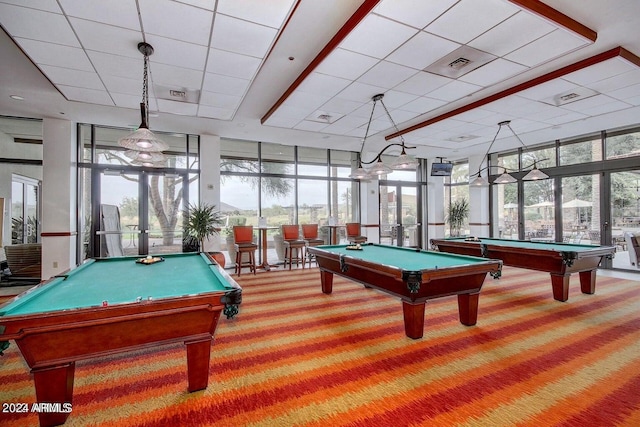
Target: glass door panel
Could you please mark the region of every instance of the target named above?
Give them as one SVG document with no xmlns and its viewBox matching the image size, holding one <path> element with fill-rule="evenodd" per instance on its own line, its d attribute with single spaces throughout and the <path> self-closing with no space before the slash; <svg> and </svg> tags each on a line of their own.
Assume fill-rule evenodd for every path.
<svg viewBox="0 0 640 427">
<path fill-rule="evenodd" d="M 555 241 L 555 212 L 554 181 L 550 179 L 538 181 L 524 181 L 525 223 L 524 236 L 525 240 L 538 241 Z"/>
<path fill-rule="evenodd" d="M 616 255 L 613 261 L 613 268 L 628 269 L 638 271 L 638 250 L 633 241 L 634 237 L 640 235 L 640 169 L 632 171 L 611 173 L 611 226 L 610 231 L 611 235 L 610 240 L 611 244 L 616 246 Z"/>
<path fill-rule="evenodd" d="M 421 246 L 419 237 L 420 235 L 420 227 L 417 221 L 418 216 L 417 213 L 418 208 L 417 201 L 417 187 L 412 187 L 402 186 L 400 196 L 400 211 L 401 215 L 398 230 L 398 235 L 403 237 L 402 238 L 401 246 L 410 247 L 417 247 Z"/>
<path fill-rule="evenodd" d="M 183 176 L 172 174 L 149 174 L 148 179 L 148 185 L 147 222 L 148 254 L 178 253 L 182 251 L 182 238 L 183 212 L 185 208 L 183 204 Z"/>
<path fill-rule="evenodd" d="M 380 243 L 384 244 L 402 246 L 421 247 L 421 228 L 416 219 L 420 217 L 418 210 L 419 204 L 417 190 L 417 186 L 397 185 L 387 185 L 379 184 L 380 206 Z"/>
<path fill-rule="evenodd" d="M 134 255 L 140 254 L 140 238 L 139 187 L 140 175 L 136 173 L 115 173 L 108 171 L 100 174 L 100 197 L 99 216 L 100 220 L 96 227 L 99 252 L 94 256 L 107 257 Z"/>
<path fill-rule="evenodd" d="M 602 238 L 601 232 L 600 209 L 600 176 L 597 174 L 590 175 L 569 177 L 562 178 L 562 210 L 563 242 L 600 245 Z"/>
<path fill-rule="evenodd" d="M 396 186 L 379 185 L 380 209 L 380 223 L 379 238 L 381 244 L 392 245 L 398 244 L 397 239 L 397 229 L 398 225 L 397 212 L 398 202 Z"/>
</svg>

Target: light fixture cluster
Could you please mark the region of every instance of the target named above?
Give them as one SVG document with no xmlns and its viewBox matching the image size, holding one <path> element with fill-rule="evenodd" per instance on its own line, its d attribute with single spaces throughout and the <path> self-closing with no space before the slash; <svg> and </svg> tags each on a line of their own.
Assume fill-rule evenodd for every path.
<svg viewBox="0 0 640 427">
<path fill-rule="evenodd" d="M 498 184 L 504 184 L 517 182 L 516 178 L 515 178 L 507 172 L 510 170 L 503 166 L 488 166 L 483 168 L 479 167 L 476 178 L 471 181 L 469 185 L 478 186 L 489 185 L 488 181 L 481 176 L 482 171 L 495 167 L 503 169 L 503 173 L 494 180 L 493 183 Z M 490 144 L 484 157 L 487 157 L 487 164 L 491 163 L 488 156 L 493 145 L 496 140 L 499 133 L 503 126 L 508 127 L 516 138 L 526 150 L 526 146 L 520 138 L 510 126 L 510 121 L 506 120 L 498 123 L 499 128 Z M 550 177 L 538 168 L 536 159 L 533 164 L 533 168 L 521 179 L 524 181 L 529 181 L 547 179 Z"/>
<path fill-rule="evenodd" d="M 406 146 L 403 137 L 400 136 L 401 143 L 392 143 L 383 148 L 371 161 L 366 162 L 362 160 L 362 156 L 365 145 L 373 118 L 377 102 L 380 102 L 389 120 L 392 124 L 396 131 L 399 131 L 388 110 L 383 101 L 384 94 L 378 94 L 372 97 L 373 105 L 371 113 L 362 142 L 359 159 L 358 168 L 349 175 L 350 178 L 366 181 L 390 173 L 394 170 L 408 170 L 415 169 L 418 164 L 418 161 L 406 153 L 406 149 L 412 149 L 417 148 Z M 389 148 L 396 146 L 401 147 L 401 153 L 390 166 L 384 164 L 381 157 Z M 362 165 L 369 165 L 374 164 L 371 168 L 367 170 Z"/>
<path fill-rule="evenodd" d="M 131 159 L 134 164 L 151 167 L 163 163 L 165 158 L 162 152 L 168 149 L 168 145 L 149 130 L 148 125 L 149 121 L 148 88 L 148 58 L 154 51 L 153 47 L 149 44 L 141 41 L 138 45 L 138 50 L 144 55 L 143 85 L 142 102 L 140 103 L 141 117 L 141 123 L 138 129 L 130 134 L 118 140 L 119 145 L 127 149 L 125 155 Z"/>
</svg>

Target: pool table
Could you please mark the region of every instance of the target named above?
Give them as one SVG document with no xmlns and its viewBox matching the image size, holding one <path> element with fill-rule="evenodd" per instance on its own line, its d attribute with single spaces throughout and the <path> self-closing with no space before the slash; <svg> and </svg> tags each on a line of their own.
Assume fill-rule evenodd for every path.
<svg viewBox="0 0 640 427">
<path fill-rule="evenodd" d="M 550 272 L 554 299 L 563 302 L 568 300 L 570 275 L 579 272 L 581 291 L 586 294 L 594 294 L 596 284 L 596 271 L 603 257 L 613 257 L 615 252 L 615 246 L 603 246 L 542 242 L 537 242 L 488 238 L 463 238 L 431 239 L 433 248 L 443 252 L 468 255 L 502 260 L 504 265 L 541 271 Z"/>
<path fill-rule="evenodd" d="M 460 323 L 469 326 L 476 325 L 479 295 L 487 273 L 499 276 L 502 264 L 499 260 L 488 260 L 475 257 L 455 255 L 415 249 L 375 244 L 363 244 L 360 250 L 353 250 L 347 245 L 334 245 L 311 247 L 307 249 L 315 255 L 320 271 L 322 292 L 326 294 L 332 293 L 334 273 L 400 298 L 402 302 L 404 319 L 405 334 L 412 339 L 422 338 L 424 327 L 425 304 L 427 300 L 457 294 Z"/>
<path fill-rule="evenodd" d="M 18 296 L 0 307 L 0 341 L 14 340 L 30 368 L 34 378 L 37 402 L 72 403 L 75 361 L 137 349 L 179 342 L 186 343 L 188 391 L 204 390 L 208 384 L 210 356 L 212 341 L 221 312 L 231 317 L 237 313 L 241 298 L 241 287 L 206 254 L 196 253 L 162 255 L 162 261 L 151 264 L 142 264 L 140 257 L 124 257 L 93 259 Z M 68 412 L 41 413 L 39 415 L 42 427 L 65 423 Z"/>
</svg>

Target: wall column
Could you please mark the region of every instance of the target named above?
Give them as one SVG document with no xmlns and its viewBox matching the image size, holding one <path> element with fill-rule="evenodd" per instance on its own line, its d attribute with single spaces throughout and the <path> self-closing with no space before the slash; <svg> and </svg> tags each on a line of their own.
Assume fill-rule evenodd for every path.
<svg viewBox="0 0 640 427">
<path fill-rule="evenodd" d="M 379 201 L 379 182 L 376 178 L 368 182 L 361 182 L 361 193 L 360 197 L 361 203 L 361 234 L 367 237 L 367 241 L 371 243 L 379 243 L 379 226 L 380 222 Z"/>
<path fill-rule="evenodd" d="M 445 235 L 445 221 L 444 198 L 444 177 L 433 176 L 427 175 L 428 186 L 427 197 L 427 212 L 426 219 L 427 237 L 429 240 L 433 238 L 443 238 Z M 427 171 L 430 171 L 434 160 L 430 159 L 427 163 Z M 423 249 L 430 248 L 430 240 L 423 243 Z"/>
<path fill-rule="evenodd" d="M 217 211 L 220 209 L 220 189 L 221 185 L 220 180 L 220 137 L 216 135 L 200 135 L 200 178 L 199 199 L 201 203 L 215 205 Z M 220 251 L 220 236 L 217 235 L 205 241 L 205 251 Z"/>
<path fill-rule="evenodd" d="M 469 185 L 469 194 L 470 214 L 469 218 L 470 232 L 470 236 L 481 237 L 489 237 L 489 186 L 479 186 Z M 472 156 L 469 159 L 469 172 L 471 176 L 481 168 L 486 166 L 486 157 Z M 488 181 L 488 171 L 484 170 L 481 175 Z"/>
<path fill-rule="evenodd" d="M 46 118 L 43 121 L 43 173 L 41 203 L 42 211 L 42 278 L 46 279 L 76 266 L 77 218 L 77 174 L 76 151 L 76 128 L 73 122 L 65 120 Z"/>
</svg>

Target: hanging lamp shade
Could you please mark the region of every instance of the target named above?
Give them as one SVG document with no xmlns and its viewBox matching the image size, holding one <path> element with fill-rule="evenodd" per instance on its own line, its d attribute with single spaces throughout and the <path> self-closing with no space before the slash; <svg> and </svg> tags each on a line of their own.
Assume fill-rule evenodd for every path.
<svg viewBox="0 0 640 427">
<path fill-rule="evenodd" d="M 148 125 L 148 58 L 154 51 L 153 47 L 148 43 L 142 42 L 138 44 L 138 50 L 144 55 L 143 85 L 142 102 L 140 103 L 141 119 L 141 124 L 137 130 L 118 140 L 119 145 L 129 150 L 135 150 L 149 153 L 154 152 L 161 152 L 169 149 L 168 145 L 149 130 Z"/>
<path fill-rule="evenodd" d="M 501 184 L 514 183 L 518 181 L 514 178 L 514 177 L 509 174 L 505 171 L 493 181 L 493 183 L 497 184 Z"/>
<path fill-rule="evenodd" d="M 534 164 L 533 169 L 526 174 L 522 179 L 525 181 L 542 180 L 550 178 L 547 174 L 537 168 L 537 162 L 534 162 Z"/>
</svg>

